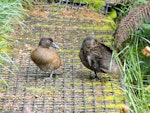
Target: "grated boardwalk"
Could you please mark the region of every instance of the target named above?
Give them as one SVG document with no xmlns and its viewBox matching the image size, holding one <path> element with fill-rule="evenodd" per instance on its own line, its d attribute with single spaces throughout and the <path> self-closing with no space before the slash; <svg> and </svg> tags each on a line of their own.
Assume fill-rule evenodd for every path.
<svg viewBox="0 0 150 113">
<path fill-rule="evenodd" d="M 18 65 L 20 71 L 16 71 L 13 66 L 9 65 L 8 64 L 8 68 L 14 71 L 15 75 L 12 75 L 11 72 L 5 70 L 1 70 L 4 79 L 6 80 L 10 87 L 8 88 L 4 85 L 0 87 L 0 109 L 2 113 L 27 113 L 27 108 L 35 113 L 95 113 L 93 112 L 102 113 L 117 113 L 122 105 L 124 105 L 124 96 L 122 90 L 122 83 L 120 79 L 119 75 L 105 75 L 99 72 L 99 75 L 106 79 L 105 83 L 98 80 L 90 80 L 89 75 L 95 74 L 89 70 L 82 65 L 79 59 L 78 54 L 81 45 L 83 40 L 87 36 L 96 36 L 100 41 L 105 43 L 109 45 L 113 38 L 111 35 L 113 31 L 112 29 L 109 30 L 101 29 L 105 26 L 110 26 L 110 25 L 100 21 L 95 20 L 92 16 L 98 17 L 97 19 L 105 18 L 105 16 L 100 14 L 96 14 L 93 12 L 88 11 L 88 15 L 92 15 L 91 17 L 86 15 L 85 13 L 88 10 L 82 9 L 77 11 L 76 9 L 67 9 L 66 8 L 64 12 L 64 7 L 60 8 L 56 13 L 57 8 L 50 5 L 46 5 L 42 4 L 37 6 L 36 10 L 42 9 L 42 11 L 37 13 L 33 11 L 30 12 L 30 17 L 25 21 L 26 27 L 22 30 L 18 25 L 14 25 L 15 29 L 15 32 L 11 34 L 16 42 L 13 46 L 14 51 L 11 55 L 12 60 Z M 55 72 L 58 74 L 49 81 L 43 82 L 43 78 L 50 75 L 49 74 L 39 70 L 31 60 L 30 55 L 31 51 L 38 45 L 40 37 L 44 36 L 50 36 L 60 46 L 61 50 L 58 51 L 62 59 L 63 63 L 62 67 Z M 104 39 L 103 36 L 107 36 Z M 85 14 L 84 16 L 81 15 Z"/>
</svg>

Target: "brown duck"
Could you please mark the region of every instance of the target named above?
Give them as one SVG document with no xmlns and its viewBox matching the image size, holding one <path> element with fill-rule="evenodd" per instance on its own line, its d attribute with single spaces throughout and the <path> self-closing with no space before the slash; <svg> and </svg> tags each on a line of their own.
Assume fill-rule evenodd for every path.
<svg viewBox="0 0 150 113">
<path fill-rule="evenodd" d="M 119 73 L 119 69 L 114 59 L 112 59 L 112 50 L 108 47 L 103 44 L 102 44 L 99 42 L 98 41 L 95 37 L 88 37 L 83 41 L 79 54 L 79 56 L 84 66 L 93 71 L 94 71 L 95 75 L 95 77 L 99 77 L 97 76 L 97 72 L 112 73 L 117 74 Z"/>
<path fill-rule="evenodd" d="M 38 46 L 35 50 L 32 51 L 31 56 L 32 61 L 38 66 L 41 70 L 46 72 L 51 71 L 50 77 L 49 79 L 51 78 L 54 72 L 54 70 L 58 69 L 62 64 L 61 65 L 61 60 L 59 55 L 56 53 L 55 48 L 59 48 L 59 46 L 55 44 L 51 38 L 41 38 L 41 39 Z"/>
</svg>

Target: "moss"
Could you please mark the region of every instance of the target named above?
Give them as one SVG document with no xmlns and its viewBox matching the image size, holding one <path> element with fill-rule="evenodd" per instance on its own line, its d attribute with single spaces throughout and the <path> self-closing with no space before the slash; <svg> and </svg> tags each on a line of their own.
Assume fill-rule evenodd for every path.
<svg viewBox="0 0 150 113">
<path fill-rule="evenodd" d="M 104 18 L 99 20 L 104 23 L 110 25 L 108 26 L 112 27 L 113 30 L 117 29 L 116 28 L 116 23 L 114 22 L 115 21 L 110 18 Z"/>
<path fill-rule="evenodd" d="M 115 94 L 122 95 L 123 95 L 123 94 L 122 90 L 115 89 Z"/>
<path fill-rule="evenodd" d="M 1 89 L 0 92 L 2 93 L 6 92 L 6 89 Z M 1 87 L 1 82 L 0 85 Z M 3 86 L 5 85 L 4 83 Z"/>
<path fill-rule="evenodd" d="M 85 106 L 80 106 L 76 108 L 79 109 L 85 109 L 86 107 L 86 110 L 92 109 L 96 107 L 92 106 L 88 106 L 84 107 Z"/>
<path fill-rule="evenodd" d="M 3 106 L 0 106 L 0 110 L 3 110 Z"/>
<path fill-rule="evenodd" d="M 53 6 L 52 9 L 53 10 L 52 13 L 55 14 L 59 14 L 57 10 L 58 8 L 58 6 Z M 57 12 L 54 12 L 55 11 Z"/>
<path fill-rule="evenodd" d="M 72 26 L 67 26 L 65 27 L 60 24 L 60 26 L 56 25 L 55 23 L 55 19 L 52 19 L 52 21 L 54 21 L 52 25 L 47 25 L 46 23 L 40 24 L 38 23 L 34 25 L 40 27 L 42 27 L 40 26 L 47 28 L 53 28 L 51 29 L 55 28 L 59 29 L 58 28 L 62 29 L 73 30 L 93 30 L 108 31 L 114 31 L 116 29 L 116 25 L 114 21 L 112 19 L 104 18 L 102 19 L 95 20 L 94 19 L 95 23 L 89 23 L 83 26 L 84 25 Z M 70 22 L 70 20 L 62 19 L 57 19 L 57 22 L 68 22 L 68 21 Z M 71 22 L 77 22 L 77 20 L 72 20 Z"/>
<path fill-rule="evenodd" d="M 107 31 L 113 31 L 114 29 L 110 26 L 107 25 L 103 26 L 95 26 L 91 25 L 93 26 L 89 25 L 87 26 L 72 26 L 74 27 L 70 26 L 66 26 L 66 28 L 64 29 L 71 30 L 94 30 Z M 39 24 L 36 24 L 36 26 L 41 27 L 41 26 L 45 28 L 55 28 L 59 29 L 57 28 L 62 29 L 65 27 L 61 26 L 57 26 L 59 25 L 55 26 L 54 25 L 50 26 L 46 24 L 41 24 L 43 25 Z"/>
<path fill-rule="evenodd" d="M 89 7 L 90 9 L 98 11 L 100 9 L 105 9 L 103 8 L 107 5 L 106 4 L 103 0 L 73 0 L 76 2 L 88 3 L 89 5 Z"/>
<path fill-rule="evenodd" d="M 95 37 L 99 38 L 97 39 L 113 39 L 115 38 L 111 35 L 100 35 Z"/>
<path fill-rule="evenodd" d="M 112 42 L 108 41 L 107 41 L 103 43 L 105 44 L 105 45 L 109 47 L 112 47 Z"/>
<path fill-rule="evenodd" d="M 105 106 L 106 105 L 101 105 L 97 106 L 99 105 L 95 106 L 84 106 L 86 107 L 82 106 L 77 107 L 77 109 L 85 109 L 87 110 L 92 109 L 96 109 L 94 108 L 99 109 L 100 109 L 100 110 L 105 108 L 110 109 L 115 109 L 113 108 L 119 109 L 123 106 L 125 105 L 123 104 L 108 104 Z M 112 111 L 111 113 L 113 113 Z M 115 113 L 116 113 L 116 112 L 115 111 Z"/>
<path fill-rule="evenodd" d="M 113 108 L 119 109 L 123 106 L 125 105 L 123 104 L 107 104 L 106 108 L 111 109 L 115 109 Z"/>
<path fill-rule="evenodd" d="M 94 86 L 101 85 L 101 82 L 97 81 L 95 82 L 91 83 L 93 82 L 86 82 L 86 85 L 90 86 Z"/>
<path fill-rule="evenodd" d="M 62 50 L 57 50 L 57 52 L 64 53 L 72 53 L 72 50 L 68 50 L 60 49 Z M 79 50 L 74 50 L 73 53 L 79 53 Z"/>
<path fill-rule="evenodd" d="M 102 85 L 109 87 L 107 86 L 111 87 L 113 84 L 113 87 L 117 87 L 117 89 L 120 85 L 119 81 L 118 83 L 116 82 L 108 82 L 110 81 L 106 82 Z"/>
<path fill-rule="evenodd" d="M 94 99 L 94 98 L 95 97 L 91 96 L 84 99 L 87 101 L 90 101 Z"/>
<path fill-rule="evenodd" d="M 92 90 L 88 89 L 90 90 L 84 90 L 84 94 L 85 93 L 92 93 Z M 83 90 L 75 90 L 76 93 L 82 93 L 83 91 Z"/>
<path fill-rule="evenodd" d="M 111 101 L 116 100 L 120 101 L 125 100 L 121 97 L 123 96 L 119 96 L 117 97 L 114 95 L 110 95 L 112 96 L 107 96 L 97 97 L 96 100 L 99 101 L 105 100 L 106 101 Z"/>
<path fill-rule="evenodd" d="M 26 91 L 29 92 L 37 94 L 53 94 L 53 92 L 59 92 L 53 87 L 49 88 L 51 89 L 46 88 L 42 88 L 30 87 L 26 87 Z"/>
<path fill-rule="evenodd" d="M 117 89 L 113 90 L 112 89 L 111 87 L 106 87 L 108 88 L 104 90 L 104 93 L 108 94 L 106 93 L 112 93 L 112 92 L 116 94 L 117 95 L 123 95 L 123 94 L 122 90 Z"/>
<path fill-rule="evenodd" d="M 122 102 L 124 100 L 123 96 L 118 95 L 120 96 L 109 95 L 111 96 L 106 96 L 96 97 L 96 101 L 108 101 L 106 102 L 111 101 L 113 101 L 114 100 L 118 102 Z M 84 99 L 87 101 L 91 101 L 95 99 L 93 98 L 95 97 L 91 96 Z"/>
<path fill-rule="evenodd" d="M 81 86 L 81 83 L 75 82 L 69 82 L 68 84 L 70 85 Z"/>
<path fill-rule="evenodd" d="M 113 19 L 117 18 L 117 14 L 116 10 L 112 8 L 109 14 L 108 13 L 108 17 L 112 18 Z"/>
</svg>

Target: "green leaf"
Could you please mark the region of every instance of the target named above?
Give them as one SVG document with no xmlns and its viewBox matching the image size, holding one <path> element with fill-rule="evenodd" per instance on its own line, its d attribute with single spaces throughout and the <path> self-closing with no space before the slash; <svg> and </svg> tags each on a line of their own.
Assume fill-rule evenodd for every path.
<svg viewBox="0 0 150 113">
<path fill-rule="evenodd" d="M 142 33 L 146 36 L 150 36 L 150 31 L 149 33 L 150 29 L 150 24 L 142 24 L 141 27 L 142 28 L 144 32 Z"/>
<path fill-rule="evenodd" d="M 0 47 L 8 44 L 10 42 L 4 41 L 0 41 Z"/>
<path fill-rule="evenodd" d="M 111 9 L 111 11 L 108 15 L 108 17 L 112 18 L 113 19 L 117 17 L 117 13 L 115 9 Z"/>
<path fill-rule="evenodd" d="M 113 30 L 114 29 L 115 31 L 116 27 L 116 24 L 111 18 L 105 19 L 106 18 L 100 20 L 102 21 L 102 22 L 110 24 Z"/>
<path fill-rule="evenodd" d="M 74 0 L 74 2 L 78 2 L 87 3 L 89 4 L 89 9 L 90 9 L 98 11 L 100 9 L 101 9 L 106 6 L 106 3 L 102 0 Z"/>
</svg>

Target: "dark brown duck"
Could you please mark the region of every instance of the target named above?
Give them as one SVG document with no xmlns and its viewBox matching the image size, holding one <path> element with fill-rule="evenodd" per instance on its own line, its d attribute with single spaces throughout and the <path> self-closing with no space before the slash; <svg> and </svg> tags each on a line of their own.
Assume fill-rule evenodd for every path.
<svg viewBox="0 0 150 113">
<path fill-rule="evenodd" d="M 59 55 L 56 53 L 55 48 L 59 48 L 60 47 L 56 45 L 51 38 L 41 38 L 41 39 L 38 46 L 35 50 L 32 51 L 31 56 L 32 61 L 43 71 L 47 72 L 51 71 L 50 78 L 52 77 L 54 70 L 58 69 L 62 64 L 61 65 L 61 60 Z"/>
<path fill-rule="evenodd" d="M 80 51 L 79 56 L 83 65 L 89 69 L 94 71 L 95 73 L 95 77 L 99 77 L 97 76 L 97 72 L 112 73 L 117 74 L 119 73 L 119 69 L 114 59 L 112 59 L 112 50 L 108 47 L 103 44 L 102 44 L 99 42 L 98 41 L 95 37 L 88 37 L 83 41 Z"/>
</svg>

